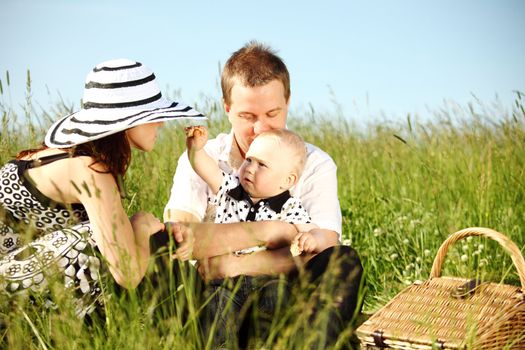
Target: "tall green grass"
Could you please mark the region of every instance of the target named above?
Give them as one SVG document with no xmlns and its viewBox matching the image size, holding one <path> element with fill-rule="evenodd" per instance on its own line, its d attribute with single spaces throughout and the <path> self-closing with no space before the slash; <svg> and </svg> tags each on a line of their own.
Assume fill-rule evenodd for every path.
<svg viewBox="0 0 525 350">
<path fill-rule="evenodd" d="M 305 140 L 320 147 L 332 156 L 338 167 L 339 197 L 343 215 L 343 240 L 358 250 L 365 267 L 364 313 L 372 313 L 413 281 L 427 279 L 437 249 L 449 234 L 465 227 L 478 226 L 490 227 L 507 235 L 523 250 L 525 243 L 525 117 L 523 96 L 517 92 L 515 104 L 508 106 L 486 105 L 478 101 L 467 106 L 447 105 L 435 112 L 433 118 L 423 121 L 410 117 L 403 121 L 370 121 L 364 126 L 353 123 L 340 114 L 322 117 L 314 110 L 290 115 L 289 126 L 303 136 Z M 192 283 L 170 280 L 169 285 L 175 297 L 162 303 L 164 310 L 192 309 L 184 318 L 176 313 L 163 319 L 153 315 L 154 309 L 162 300 L 132 293 L 109 297 L 104 321 L 90 326 L 78 321 L 67 307 L 45 312 L 22 297 L 12 302 L 2 298 L 0 312 L 4 325 L 0 340 L 8 348 L 133 348 L 165 348 L 196 349 L 205 348 L 207 339 L 201 339 L 196 319 L 201 310 L 192 308 Z M 169 193 L 178 158 L 184 149 L 184 136 L 181 128 L 172 123 L 165 125 L 156 148 L 149 155 L 134 151 L 131 166 L 125 180 L 127 193 L 124 205 L 130 214 L 138 210 L 148 210 L 161 218 Z M 466 239 L 450 250 L 444 266 L 443 275 L 474 277 L 517 285 L 519 280 L 511 261 L 501 247 L 484 239 Z M 6 93 L 2 90 L 0 142 L 0 160 L 3 164 L 21 149 L 37 146 L 50 122 L 71 109 L 60 102 L 52 111 L 36 112 L 30 108 L 29 116 L 18 116 L 6 101 Z M 290 306 L 290 312 L 284 317 L 288 322 L 275 322 L 271 334 L 273 344 L 260 342 L 259 347 L 301 348 L 314 347 L 322 336 L 322 325 L 307 325 L 294 315 L 310 307 L 306 299 L 303 304 Z M 209 125 L 211 136 L 229 129 L 220 102 L 203 96 L 197 107 L 210 117 Z M 353 325 L 349 325 L 337 346 L 349 342 Z M 66 307 L 69 298 L 65 294 L 60 297 Z"/>
</svg>

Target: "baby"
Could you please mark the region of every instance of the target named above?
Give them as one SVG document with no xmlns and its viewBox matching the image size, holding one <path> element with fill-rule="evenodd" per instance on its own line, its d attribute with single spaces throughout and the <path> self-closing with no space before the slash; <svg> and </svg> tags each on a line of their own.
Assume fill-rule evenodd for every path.
<svg viewBox="0 0 525 350">
<path fill-rule="evenodd" d="M 215 197 L 211 203 L 217 207 L 215 223 L 273 220 L 279 220 L 294 224 L 298 232 L 292 243 L 291 248 L 292 255 L 299 255 L 303 252 L 308 253 L 317 253 L 318 244 L 314 232 L 308 232 L 318 226 L 311 223 L 310 216 L 303 207 L 299 199 L 291 196 L 289 189 L 297 183 L 305 164 L 306 158 L 306 147 L 302 139 L 296 134 L 288 130 L 282 129 L 270 130 L 262 133 L 255 138 L 246 154 L 245 159 L 238 171 L 238 175 L 225 174 L 219 167 L 216 161 L 207 154 L 204 148 L 208 138 L 208 130 L 203 126 L 194 126 L 186 128 L 188 155 L 192 168 L 208 185 Z M 236 254 L 246 254 L 265 248 L 254 247 L 237 251 Z"/>
</svg>

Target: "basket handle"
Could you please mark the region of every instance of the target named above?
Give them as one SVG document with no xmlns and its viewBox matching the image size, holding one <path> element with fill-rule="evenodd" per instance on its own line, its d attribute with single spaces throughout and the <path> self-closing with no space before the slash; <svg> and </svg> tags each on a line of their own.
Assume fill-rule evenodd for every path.
<svg viewBox="0 0 525 350">
<path fill-rule="evenodd" d="M 482 236 L 490 238 L 498 242 L 507 252 L 511 257 L 513 262 L 517 269 L 520 279 L 522 291 L 525 291 L 525 261 L 520 250 L 513 241 L 504 235 L 494 230 L 487 228 L 475 227 L 471 227 L 456 232 L 450 235 L 444 242 L 439 249 L 434 261 L 430 275 L 430 278 L 439 277 L 441 274 L 441 270 L 444 259 L 449 247 L 449 246 L 462 239 L 471 236 Z"/>
</svg>

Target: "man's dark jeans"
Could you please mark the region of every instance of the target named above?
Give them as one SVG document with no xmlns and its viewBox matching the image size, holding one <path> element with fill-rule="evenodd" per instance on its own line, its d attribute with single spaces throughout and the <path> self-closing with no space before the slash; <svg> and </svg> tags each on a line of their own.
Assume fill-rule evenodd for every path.
<svg viewBox="0 0 525 350">
<path fill-rule="evenodd" d="M 204 334 L 212 336 L 213 348 L 224 348 L 233 349 L 238 348 L 239 333 L 245 333 L 241 330 L 246 320 L 256 319 L 256 322 L 250 323 L 249 335 L 264 339 L 274 320 L 276 310 L 283 307 L 283 303 L 288 302 L 288 283 L 285 278 L 280 279 L 269 276 L 239 276 L 223 280 L 215 280 L 208 283 L 206 296 L 209 301 L 204 316 L 203 324 Z M 248 339 L 241 336 L 241 345 Z"/>
<path fill-rule="evenodd" d="M 326 320 L 326 337 L 320 340 L 323 344 L 317 343 L 317 347 L 333 345 L 343 330 L 348 326 L 354 315 L 361 307 L 359 292 L 363 271 L 361 263 L 356 251 L 349 246 L 336 246 L 323 251 L 310 260 L 302 269 L 281 278 L 266 276 L 241 276 L 229 279 L 212 281 L 207 288 L 208 305 L 204 313 L 205 318 L 203 323 L 205 334 L 212 335 L 214 348 L 245 348 L 254 337 L 264 341 L 273 323 L 278 322 L 280 317 L 306 297 L 311 307 L 306 324 L 313 324 L 322 313 Z"/>
</svg>

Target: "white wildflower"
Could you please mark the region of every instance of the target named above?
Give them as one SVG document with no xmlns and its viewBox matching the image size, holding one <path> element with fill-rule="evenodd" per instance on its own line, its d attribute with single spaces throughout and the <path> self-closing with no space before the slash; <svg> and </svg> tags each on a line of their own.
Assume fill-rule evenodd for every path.
<svg viewBox="0 0 525 350">
<path fill-rule="evenodd" d="M 409 226 L 412 230 L 413 229 L 420 223 L 420 220 L 414 219 L 415 220 L 411 220 L 409 224 Z"/>
</svg>

